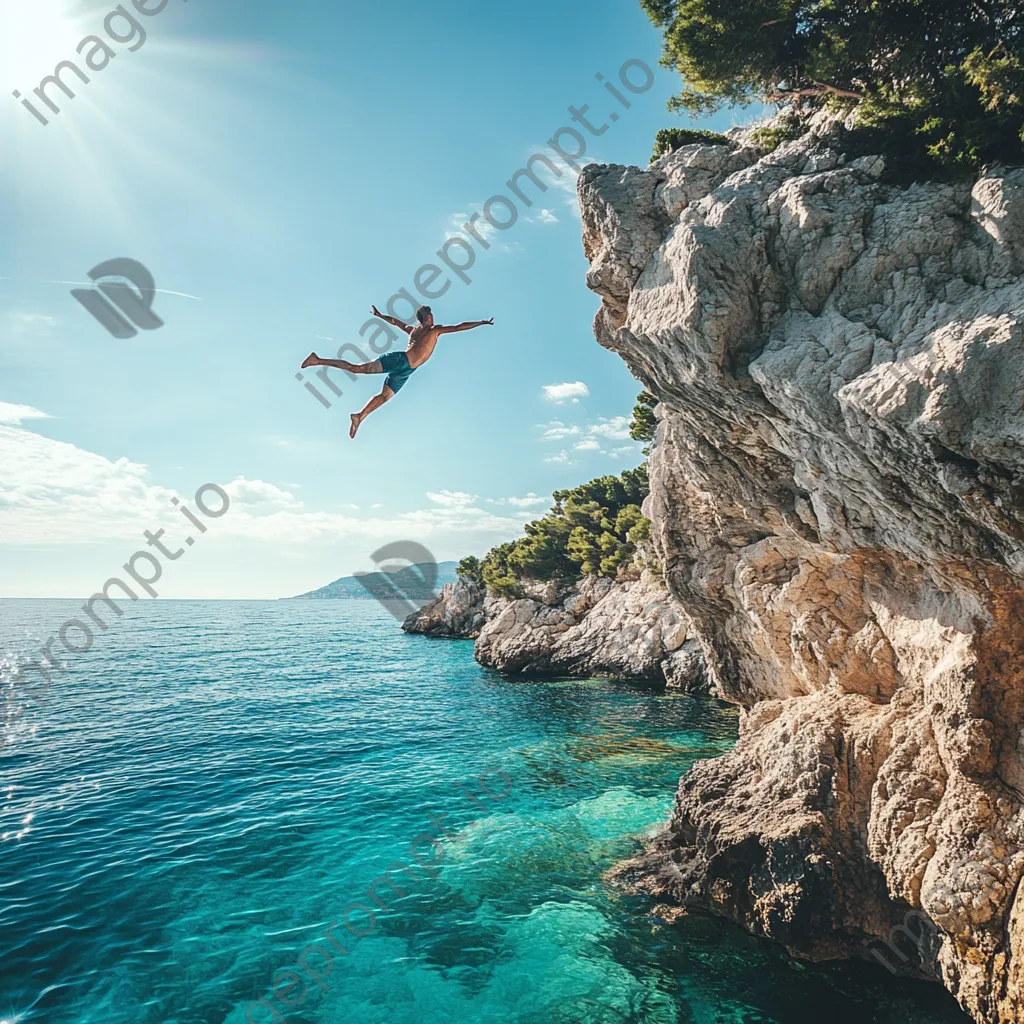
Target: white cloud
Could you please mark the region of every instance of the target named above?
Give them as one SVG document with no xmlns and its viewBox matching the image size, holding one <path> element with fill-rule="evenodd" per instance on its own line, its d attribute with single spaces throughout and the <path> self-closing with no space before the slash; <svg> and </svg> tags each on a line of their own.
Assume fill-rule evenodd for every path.
<svg viewBox="0 0 1024 1024">
<path fill-rule="evenodd" d="M 541 440 L 562 440 L 567 437 L 578 435 L 582 432 L 579 427 L 574 425 L 570 427 L 560 420 L 556 420 L 545 424 L 539 424 L 535 427 L 544 431 L 541 436 Z"/>
<path fill-rule="evenodd" d="M 522 508 L 546 504 L 549 502 L 549 498 L 536 495 L 534 492 L 529 492 L 525 497 L 512 497 L 496 499 L 486 499 L 490 502 L 496 504 L 506 504 Z"/>
<path fill-rule="evenodd" d="M 540 437 L 542 441 L 564 441 L 579 438 L 573 445 L 571 452 L 595 452 L 617 459 L 626 452 L 634 454 L 641 448 L 638 442 L 608 450 L 602 447 L 604 441 L 628 441 L 631 419 L 627 416 L 599 417 L 595 423 L 581 425 L 569 424 L 562 420 L 553 420 L 544 424 L 536 424 L 535 429 L 543 431 Z M 563 451 L 558 454 L 544 459 L 545 462 L 570 463 L 569 452 Z M 553 387 L 572 387 L 572 384 Z"/>
<path fill-rule="evenodd" d="M 506 242 L 495 239 L 500 230 L 494 227 L 482 213 L 482 205 L 474 204 L 471 213 L 456 213 L 451 216 L 445 238 L 461 237 L 475 248 L 493 248 L 509 254 L 523 250 L 517 246 L 515 250 Z M 505 208 L 493 210 L 492 216 L 499 220 L 509 216 Z M 474 213 L 480 213 L 473 224 L 472 233 L 464 226 L 470 221 Z M 485 242 L 480 242 L 481 237 Z"/>
<path fill-rule="evenodd" d="M 143 530 L 167 529 L 168 544 L 183 541 L 191 526 L 171 502 L 176 492 L 150 482 L 148 467 L 125 458 L 111 460 L 68 443 L 45 438 L 25 428 L 0 425 L 0 544 L 58 545 L 117 541 L 144 547 Z M 389 516 L 360 519 L 348 513 L 307 511 L 291 492 L 269 482 L 239 477 L 223 486 L 233 500 L 227 513 L 209 526 L 212 535 L 260 540 L 276 545 L 319 545 L 347 540 L 370 545 L 401 539 L 440 543 L 450 548 L 488 546 L 517 535 L 531 514 L 516 508 L 501 516 L 472 505 L 475 496 L 445 490 L 428 496 L 443 507 L 420 509 Z M 191 494 L 182 494 L 184 504 L 196 509 Z M 216 506 L 216 498 L 207 494 L 207 503 Z"/>
<path fill-rule="evenodd" d="M 542 386 L 546 400 L 557 402 L 563 402 L 568 399 L 577 401 L 579 397 L 588 397 L 589 391 L 586 384 L 580 381 L 575 382 L 549 385 Z"/>
<path fill-rule="evenodd" d="M 536 216 L 530 219 L 533 221 L 545 224 L 559 223 L 559 219 L 554 212 L 548 209 L 540 209 Z"/>
<path fill-rule="evenodd" d="M 427 497 L 432 501 L 443 506 L 457 508 L 462 508 L 470 506 L 477 500 L 477 496 L 457 491 L 443 490 L 439 492 L 427 492 Z"/>
<path fill-rule="evenodd" d="M 478 240 L 464 227 L 470 220 L 472 213 L 457 213 L 452 215 L 449 222 L 450 226 L 445 239 L 460 235 L 468 235 L 470 241 L 479 244 Z M 482 207 L 476 207 L 473 212 L 481 213 L 473 225 L 473 232 L 486 240 L 490 239 L 497 233 L 497 229 L 482 215 Z M 491 215 L 497 216 L 496 212 Z"/>
<path fill-rule="evenodd" d="M 561 191 L 564 198 L 565 204 L 577 219 L 582 219 L 578 203 L 577 188 L 578 173 L 554 160 L 556 166 L 561 173 L 557 176 L 552 174 L 546 166 L 539 162 L 534 165 L 539 177 L 549 186 Z M 544 146 L 533 149 L 530 154 L 541 152 L 550 158 L 551 154 L 548 147 Z M 582 167 L 597 161 L 588 156 L 579 161 Z"/>
<path fill-rule="evenodd" d="M 16 426 L 28 419 L 46 419 L 51 418 L 48 414 L 30 406 L 9 403 L 0 401 L 0 424 Z"/>
<path fill-rule="evenodd" d="M 2 325 L 6 333 L 22 336 L 46 337 L 52 335 L 52 330 L 57 323 L 56 316 L 19 310 L 9 310 L 2 316 Z"/>
<path fill-rule="evenodd" d="M 89 542 L 137 535 L 144 529 L 174 518 L 175 523 L 183 520 L 169 503 L 175 492 L 147 483 L 147 467 L 122 458 L 112 461 L 69 444 L 45 438 L 26 429 L 0 425 L 0 538 L 5 543 L 36 543 Z"/>
<path fill-rule="evenodd" d="M 248 480 L 241 476 L 224 487 L 232 502 L 251 507 L 299 509 L 304 504 L 292 494 L 272 484 L 257 480 Z"/>
<path fill-rule="evenodd" d="M 588 434 L 616 440 L 623 440 L 629 438 L 631 419 L 626 416 L 617 416 L 610 418 L 600 417 L 597 423 L 588 426 Z"/>
</svg>

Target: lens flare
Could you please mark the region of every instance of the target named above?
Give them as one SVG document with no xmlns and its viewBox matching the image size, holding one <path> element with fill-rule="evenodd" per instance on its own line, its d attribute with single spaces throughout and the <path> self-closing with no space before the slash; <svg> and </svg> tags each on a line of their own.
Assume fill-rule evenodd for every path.
<svg viewBox="0 0 1024 1024">
<path fill-rule="evenodd" d="M 70 0 L 32 0 L 0 5 L 0 86 L 10 92 L 16 88 L 27 95 L 45 76 L 51 75 L 59 61 L 78 59 L 76 47 L 91 32 L 78 5 L 78 10 L 72 11 Z"/>
</svg>

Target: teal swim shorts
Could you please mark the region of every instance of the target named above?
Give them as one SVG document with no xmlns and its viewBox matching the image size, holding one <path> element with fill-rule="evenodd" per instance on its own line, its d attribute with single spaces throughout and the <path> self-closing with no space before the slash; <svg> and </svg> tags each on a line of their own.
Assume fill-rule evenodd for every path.
<svg viewBox="0 0 1024 1024">
<path fill-rule="evenodd" d="M 416 369 L 410 365 L 406 352 L 402 351 L 387 352 L 380 357 L 382 372 L 388 373 L 385 384 L 393 393 L 397 393 Z"/>
</svg>

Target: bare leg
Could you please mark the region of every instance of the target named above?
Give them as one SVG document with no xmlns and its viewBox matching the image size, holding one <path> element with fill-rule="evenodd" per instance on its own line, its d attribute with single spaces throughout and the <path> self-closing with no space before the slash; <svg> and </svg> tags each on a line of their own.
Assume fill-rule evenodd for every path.
<svg viewBox="0 0 1024 1024">
<path fill-rule="evenodd" d="M 394 392 L 386 384 L 380 394 L 372 397 L 361 412 L 351 415 L 350 437 L 354 438 L 361 423 L 369 414 L 384 404 L 394 396 Z"/>
<path fill-rule="evenodd" d="M 321 358 L 312 352 L 301 365 L 301 369 L 313 366 L 325 366 L 345 370 L 353 374 L 371 374 L 384 372 L 379 360 L 361 364 L 357 364 L 342 360 Z"/>
</svg>

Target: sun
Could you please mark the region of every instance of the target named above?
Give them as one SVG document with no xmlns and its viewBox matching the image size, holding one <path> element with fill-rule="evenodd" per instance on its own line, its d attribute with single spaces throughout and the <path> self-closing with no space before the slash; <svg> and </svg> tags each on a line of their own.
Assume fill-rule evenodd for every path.
<svg viewBox="0 0 1024 1024">
<path fill-rule="evenodd" d="M 98 28 L 102 31 L 102 8 L 98 24 L 91 29 L 88 22 L 96 20 L 95 5 L 66 0 L 17 0 L 0 4 L 0 86 L 9 92 L 15 89 L 28 92 L 45 77 L 52 74 L 58 62 L 78 59 L 76 48 L 80 41 Z M 83 12 L 83 8 L 93 8 L 92 18 Z"/>
</svg>

